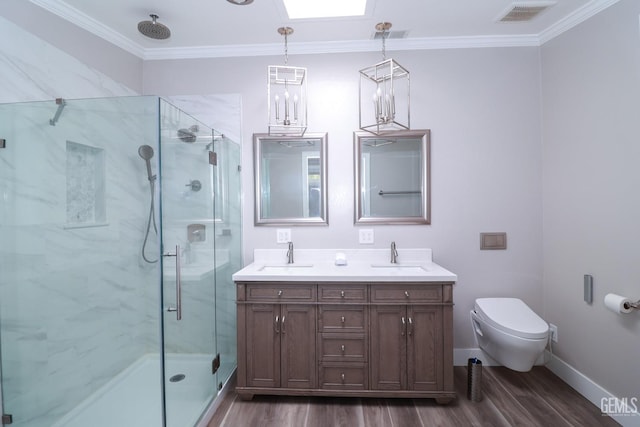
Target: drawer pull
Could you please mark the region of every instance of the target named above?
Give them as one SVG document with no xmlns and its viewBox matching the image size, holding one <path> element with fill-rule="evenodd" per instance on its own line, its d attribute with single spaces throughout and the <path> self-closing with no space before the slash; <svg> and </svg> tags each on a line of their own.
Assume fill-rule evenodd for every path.
<svg viewBox="0 0 640 427">
<path fill-rule="evenodd" d="M 279 297 L 282 296 L 283 292 L 282 290 L 278 290 L 277 296 Z"/>
<path fill-rule="evenodd" d="M 408 292 L 409 291 L 405 291 L 404 293 L 406 298 L 409 298 L 410 296 Z"/>
<path fill-rule="evenodd" d="M 341 373 L 341 379 L 344 384 L 345 381 L 345 374 L 343 373 Z"/>
<path fill-rule="evenodd" d="M 343 316 L 341 316 L 341 323 L 344 324 L 345 322 L 345 317 Z"/>
<path fill-rule="evenodd" d="M 343 289 L 341 292 L 341 298 L 344 298 L 345 297 L 345 293 Z"/>
<path fill-rule="evenodd" d="M 345 351 L 345 345 L 343 345 L 345 344 L 341 345 L 341 350 L 343 354 Z"/>
</svg>

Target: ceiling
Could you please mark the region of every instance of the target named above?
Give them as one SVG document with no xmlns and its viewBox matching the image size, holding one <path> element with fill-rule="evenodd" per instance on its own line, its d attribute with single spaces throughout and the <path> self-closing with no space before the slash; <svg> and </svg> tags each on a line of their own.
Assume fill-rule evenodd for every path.
<svg viewBox="0 0 640 427">
<path fill-rule="evenodd" d="M 381 41 L 372 39 L 376 23 L 384 21 L 393 23 L 391 32 L 405 33 L 403 38 L 388 38 L 387 50 L 458 47 L 539 45 L 604 9 L 619 0 L 423 0 L 368 0 L 367 13 L 365 17 L 322 20 L 289 20 L 281 0 L 255 0 L 252 4 L 241 6 L 222 0 L 32 0 L 30 1 L 144 59 L 270 55 L 283 53 L 284 39 L 277 31 L 277 27 L 290 26 L 295 31 L 288 39 L 290 54 L 381 50 Z M 514 5 L 530 5 L 539 3 L 555 3 L 530 21 L 524 22 L 498 22 L 499 18 Z M 137 29 L 138 22 L 148 20 L 151 13 L 159 15 L 158 21 L 171 29 L 171 37 L 166 40 L 154 40 L 141 35 Z"/>
</svg>

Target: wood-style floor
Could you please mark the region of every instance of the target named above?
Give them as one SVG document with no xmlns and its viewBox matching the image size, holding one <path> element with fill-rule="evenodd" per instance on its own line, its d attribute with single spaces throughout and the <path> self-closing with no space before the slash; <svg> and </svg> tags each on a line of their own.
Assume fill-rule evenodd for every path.
<svg viewBox="0 0 640 427">
<path fill-rule="evenodd" d="M 544 367 L 535 367 L 528 373 L 515 372 L 503 367 L 483 367 L 482 380 L 483 399 L 479 402 L 473 402 L 467 399 L 467 367 L 455 367 L 454 371 L 457 399 L 448 405 L 440 406 L 432 399 L 378 399 L 268 396 L 255 396 L 252 401 L 243 401 L 232 391 L 223 399 L 208 427 L 353 427 L 360 426 L 364 427 L 477 426 L 547 426 L 551 427 L 572 426 L 619 426 L 612 418 L 602 415 L 599 409 Z"/>
</svg>

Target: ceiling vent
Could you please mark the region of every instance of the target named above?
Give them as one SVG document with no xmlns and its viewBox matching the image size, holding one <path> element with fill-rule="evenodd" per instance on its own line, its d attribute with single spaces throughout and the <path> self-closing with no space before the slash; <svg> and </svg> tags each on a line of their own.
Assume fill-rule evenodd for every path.
<svg viewBox="0 0 640 427">
<path fill-rule="evenodd" d="M 496 21 L 501 22 L 526 22 L 531 20 L 550 7 L 557 3 L 554 1 L 534 1 L 530 2 L 519 2 L 511 4 L 503 13 L 499 15 Z"/>
<path fill-rule="evenodd" d="M 403 39 L 407 37 L 407 31 L 385 31 L 387 32 L 379 31 L 375 31 L 372 36 L 372 40 L 377 40 L 382 38 L 383 34 L 386 34 L 385 38 L 388 39 Z"/>
</svg>

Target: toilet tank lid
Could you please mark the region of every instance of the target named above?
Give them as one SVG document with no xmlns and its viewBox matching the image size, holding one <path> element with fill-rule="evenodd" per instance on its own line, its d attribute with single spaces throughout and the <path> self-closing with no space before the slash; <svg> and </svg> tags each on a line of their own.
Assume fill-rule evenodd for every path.
<svg viewBox="0 0 640 427">
<path fill-rule="evenodd" d="M 480 298 L 475 301 L 475 308 L 477 313 L 488 322 L 499 329 L 523 338 L 529 338 L 533 339 L 546 337 L 548 330 L 548 324 L 527 306 L 522 300 L 515 298 Z"/>
</svg>

